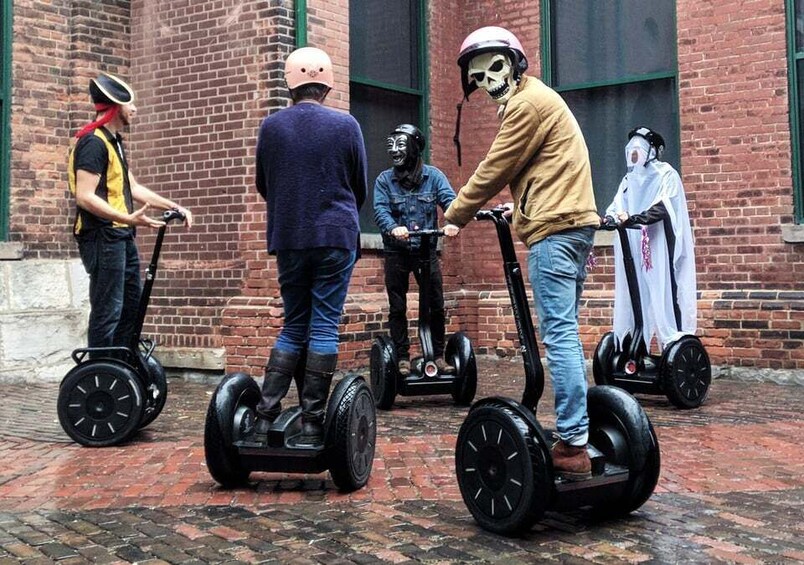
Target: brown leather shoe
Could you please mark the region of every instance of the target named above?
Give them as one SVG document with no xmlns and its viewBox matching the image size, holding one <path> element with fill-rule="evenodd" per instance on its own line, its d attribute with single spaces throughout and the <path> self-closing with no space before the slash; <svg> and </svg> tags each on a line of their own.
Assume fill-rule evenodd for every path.
<svg viewBox="0 0 804 565">
<path fill-rule="evenodd" d="M 436 358 L 435 363 L 437 367 L 440 374 L 448 374 L 450 375 L 455 373 L 455 367 L 450 365 L 443 359 L 439 357 L 440 358 Z"/>
<path fill-rule="evenodd" d="M 554 472 L 567 480 L 574 481 L 579 481 L 586 480 L 591 478 L 591 461 L 587 452 L 587 446 L 574 446 L 566 444 L 563 440 L 558 440 L 551 449 Z"/>
<path fill-rule="evenodd" d="M 398 362 L 398 370 L 401 376 L 406 376 L 410 375 L 411 366 L 409 359 L 400 359 Z"/>
</svg>

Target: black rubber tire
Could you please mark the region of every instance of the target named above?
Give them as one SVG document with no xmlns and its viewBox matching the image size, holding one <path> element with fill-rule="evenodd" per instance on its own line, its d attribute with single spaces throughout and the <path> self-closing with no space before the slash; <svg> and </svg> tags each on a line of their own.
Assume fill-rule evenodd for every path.
<svg viewBox="0 0 804 565">
<path fill-rule="evenodd" d="M 521 416 L 503 405 L 485 404 L 472 409 L 460 429 L 456 445 L 455 464 L 459 487 L 465 504 L 479 525 L 488 531 L 507 536 L 516 536 L 529 530 L 543 515 L 549 503 L 553 486 L 551 467 L 545 457 L 545 449 L 539 445 L 538 435 L 533 432 Z"/>
<path fill-rule="evenodd" d="M 624 516 L 642 506 L 651 496 L 658 482 L 661 466 L 661 460 L 658 439 L 647 415 L 634 397 L 623 389 L 610 386 L 598 386 L 588 389 L 589 441 L 606 456 L 606 461 L 627 467 L 629 471 L 629 478 L 622 496 L 617 500 L 609 500 L 595 508 L 597 516 L 607 518 Z M 617 433 L 623 441 L 620 447 L 614 446 L 603 438 Z"/>
<path fill-rule="evenodd" d="M 251 377 L 244 373 L 234 373 L 225 377 L 218 386 L 211 399 L 206 416 L 204 435 L 204 444 L 206 465 L 212 477 L 224 488 L 238 487 L 247 483 L 250 471 L 243 466 L 236 447 L 234 447 L 235 435 L 234 424 L 236 412 L 241 405 L 255 410 L 261 396 L 259 387 Z"/>
<path fill-rule="evenodd" d="M 164 369 L 161 364 L 155 356 L 151 355 L 147 361 L 147 365 L 149 372 L 150 384 L 146 386 L 144 391 L 145 399 L 145 407 L 140 425 L 140 428 L 144 428 L 151 423 L 161 414 L 166 402 L 168 391 L 167 377 Z"/>
<path fill-rule="evenodd" d="M 592 368 L 593 376 L 595 384 L 600 385 L 614 385 L 613 373 L 614 369 L 613 364 L 613 360 L 616 348 L 615 339 L 613 332 L 607 332 L 601 339 L 594 352 Z"/>
<path fill-rule="evenodd" d="M 689 409 L 698 407 L 704 402 L 707 396 L 711 382 L 711 364 L 707 353 L 703 345 L 697 337 L 691 336 L 685 336 L 670 345 L 664 355 L 661 374 L 661 381 L 662 389 L 672 404 L 681 409 Z"/>
<path fill-rule="evenodd" d="M 396 357 L 393 345 L 389 337 L 382 336 L 375 339 L 372 345 L 370 360 L 370 370 L 371 392 L 376 407 L 382 410 L 390 410 L 394 403 L 397 391 L 396 389 L 398 374 Z"/>
<path fill-rule="evenodd" d="M 129 366 L 110 360 L 86 361 L 73 368 L 64 378 L 61 383 L 57 402 L 57 414 L 62 427 L 69 437 L 79 444 L 90 447 L 105 447 L 119 444 L 131 438 L 138 431 L 144 408 L 142 384 L 139 378 Z"/>
<path fill-rule="evenodd" d="M 463 406 L 470 406 L 475 396 L 477 388 L 477 365 L 471 342 L 463 332 L 458 332 L 449 338 L 445 351 L 445 357 L 456 370 L 458 378 L 455 382 L 452 392 L 452 397 L 456 404 Z"/>
<path fill-rule="evenodd" d="M 362 378 L 357 378 L 341 398 L 334 412 L 334 421 L 328 425 L 335 427 L 330 431 L 331 443 L 328 447 L 328 465 L 333 481 L 341 492 L 352 492 L 365 486 L 372 470 L 376 444 L 376 413 L 372 393 Z"/>
</svg>

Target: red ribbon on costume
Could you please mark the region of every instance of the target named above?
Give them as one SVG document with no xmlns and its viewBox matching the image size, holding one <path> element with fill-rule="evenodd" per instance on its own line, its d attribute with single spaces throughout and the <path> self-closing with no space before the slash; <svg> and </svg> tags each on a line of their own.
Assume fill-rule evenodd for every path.
<svg viewBox="0 0 804 565">
<path fill-rule="evenodd" d="M 118 114 L 120 106 L 116 104 L 98 103 L 94 105 L 97 112 L 105 112 L 101 117 L 88 124 L 77 133 L 75 137 L 80 138 L 84 135 L 112 121 Z"/>
<path fill-rule="evenodd" d="M 650 240 L 648 234 L 647 228 L 642 225 L 641 232 L 642 237 L 641 241 L 642 263 L 643 268 L 646 272 L 652 268 L 652 260 L 651 255 Z"/>
</svg>

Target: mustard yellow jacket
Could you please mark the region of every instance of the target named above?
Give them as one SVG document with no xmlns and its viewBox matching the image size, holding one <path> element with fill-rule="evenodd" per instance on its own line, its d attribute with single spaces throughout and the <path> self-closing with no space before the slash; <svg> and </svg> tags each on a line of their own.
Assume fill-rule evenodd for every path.
<svg viewBox="0 0 804 565">
<path fill-rule="evenodd" d="M 600 225 L 593 192 L 588 150 L 575 117 L 559 94 L 536 78 L 523 75 L 519 87 L 506 104 L 499 131 L 487 154 L 445 213 L 446 221 L 459 226 L 466 225 L 486 202 L 509 185 L 515 204 L 513 219 L 514 231 L 529 247 L 551 234 L 571 228 Z"/>
</svg>

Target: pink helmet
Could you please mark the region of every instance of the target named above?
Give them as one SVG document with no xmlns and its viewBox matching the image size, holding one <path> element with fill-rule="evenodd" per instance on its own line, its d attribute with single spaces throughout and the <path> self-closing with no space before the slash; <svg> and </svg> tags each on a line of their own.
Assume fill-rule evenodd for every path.
<svg viewBox="0 0 804 565">
<path fill-rule="evenodd" d="M 323 50 L 312 47 L 304 47 L 295 50 L 286 58 L 284 71 L 286 83 L 289 89 L 294 89 L 302 85 L 316 83 L 332 88 L 334 84 L 333 66 L 330 58 Z"/>
<path fill-rule="evenodd" d="M 516 81 L 527 68 L 528 64 L 522 45 L 515 35 L 506 29 L 498 26 L 487 26 L 478 29 L 468 35 L 462 43 L 458 58 L 458 64 L 461 68 L 461 75 L 463 91 L 466 98 L 478 87 L 470 82 L 468 75 L 468 64 L 471 59 L 480 54 L 492 51 L 501 51 L 511 56 L 514 68 L 514 77 Z"/>
</svg>

